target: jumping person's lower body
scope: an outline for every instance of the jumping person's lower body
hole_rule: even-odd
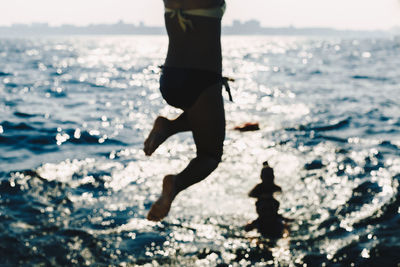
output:
[[[220,82],[209,87],[201,93],[192,106],[188,108],[177,118],[173,120],[162,117],[158,117],[155,121],[153,128],[145,142],[144,147],[145,154],[149,156],[169,137],[177,133],[187,131],[192,131],[196,147],[197,155],[188,165],[183,171],[175,175],[168,175],[164,177],[161,196],[152,206],[148,214],[147,219],[154,221],[160,221],[168,214],[172,202],[178,193],[192,185],[201,181],[214,171],[220,162],[223,151],[223,144],[225,137],[225,115],[222,94],[222,86]]]

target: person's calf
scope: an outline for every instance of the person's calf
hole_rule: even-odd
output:
[[[220,158],[210,156],[206,155],[199,155],[195,158],[194,158],[184,170],[176,176],[176,182],[177,194],[182,191],[194,184],[195,184],[203,180],[213,172],[218,166],[221,161]]]

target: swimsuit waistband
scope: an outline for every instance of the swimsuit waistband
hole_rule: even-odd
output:
[[[198,16],[210,17],[217,18],[222,18],[225,12],[226,8],[226,3],[223,3],[221,6],[213,8],[203,9],[187,9],[189,10],[177,9],[165,8],[165,13],[174,13],[179,11],[183,14],[193,15]]]
[[[229,82],[235,82],[235,79],[234,79],[230,77],[222,76],[223,75],[219,73],[218,75],[217,73],[215,74],[219,77],[217,78],[216,78],[215,82],[218,83],[222,84],[223,87],[225,87],[225,89],[228,94],[229,100],[232,102],[234,102],[229,84]],[[167,69],[177,70],[181,70],[184,68],[177,67],[173,67],[161,65],[159,66],[158,66],[161,70],[162,71],[169,70]],[[205,72],[213,73],[215,73],[211,71],[207,71]],[[202,70],[203,72],[205,71],[203,70]]]

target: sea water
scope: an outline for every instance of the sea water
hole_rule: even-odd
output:
[[[158,89],[159,67],[165,58],[168,39],[164,36],[111,37],[43,37],[0,40],[0,264],[44,266],[174,265],[179,266],[293,266],[354,265],[397,266],[400,262],[400,184],[400,74],[400,43],[398,39],[303,37],[223,36],[224,74],[237,80],[231,84],[234,102],[229,102],[225,92],[227,125],[223,162],[207,179],[183,192],[177,198],[168,217],[161,224],[146,221],[147,212],[160,193],[162,179],[166,174],[177,173],[195,156],[195,148],[190,132],[171,137],[149,158],[142,151],[144,141],[158,113],[173,118],[181,112],[165,104]],[[275,171],[276,182],[281,188],[279,213],[290,220],[287,236],[274,240],[265,239],[255,232],[245,233],[242,226],[256,218],[254,201],[247,196],[248,191],[260,181],[259,177],[263,161],[268,161]],[[253,132],[236,132],[232,128],[245,122],[258,122],[261,130]]]

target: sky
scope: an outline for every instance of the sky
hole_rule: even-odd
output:
[[[395,26],[400,27],[400,0],[226,0],[228,8],[222,24],[229,25],[236,19],[243,21],[253,19],[259,20],[263,26],[268,27],[294,26],[299,27],[329,27],[341,29],[357,29],[364,30],[389,29]],[[127,23],[132,23],[136,24],[142,21],[147,25],[159,26],[163,25],[163,2],[158,0],[35,0],[2,0],[0,11],[0,25],[9,25],[16,23],[48,22],[52,25],[70,24],[79,25],[87,25],[93,23],[114,23],[122,20]]]

